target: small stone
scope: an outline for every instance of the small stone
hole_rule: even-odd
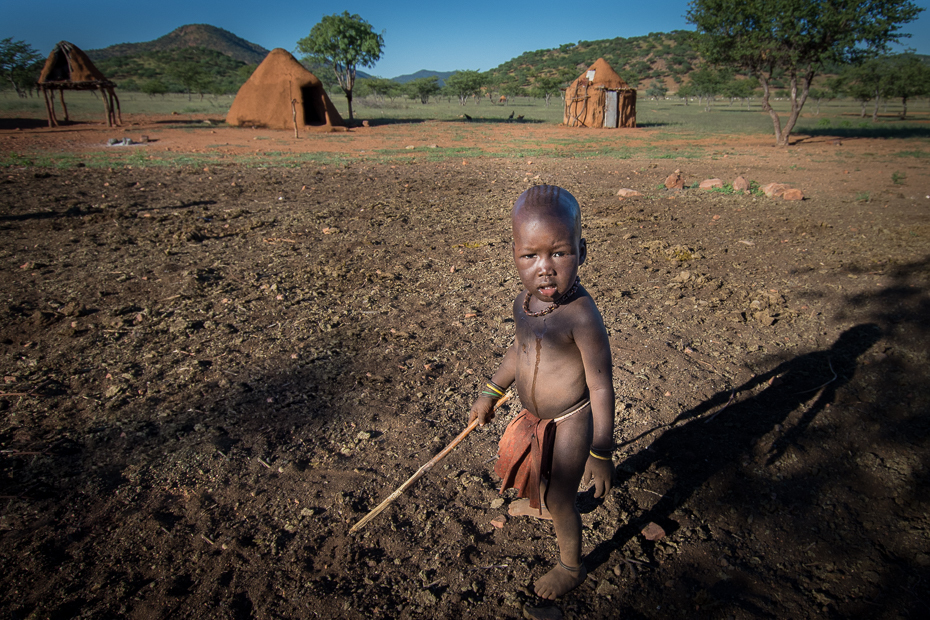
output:
[[[778,183],[773,182],[766,185],[761,188],[763,192],[768,198],[781,197],[788,188],[785,184]]]
[[[632,189],[626,188],[622,188],[617,192],[617,196],[621,198],[634,197],[641,197],[642,193]]]
[[[750,185],[748,181],[742,176],[738,176],[733,182],[732,186],[735,191],[747,191],[750,189]]]
[[[790,188],[785,190],[781,197],[785,200],[800,201],[804,199],[803,193],[799,190],[794,188]]]
[[[563,614],[559,608],[554,606],[542,607],[533,607],[529,605],[525,605],[523,608],[523,617],[528,620],[562,620]]]
[[[619,589],[616,585],[612,584],[603,578],[599,583],[595,590],[598,595],[603,596],[607,596],[618,593]]]
[[[664,184],[667,189],[676,190],[681,190],[684,186],[684,182],[679,170],[675,170],[676,171],[668,176]]]
[[[700,189],[705,189],[722,188],[724,184],[721,179],[717,178],[707,179],[701,182],[699,186]]]
[[[363,120],[362,122],[362,126],[367,128],[368,126],[369,128],[370,124],[368,120]]]
[[[757,312],[753,314],[753,318],[757,320],[762,324],[766,326],[771,326],[777,320],[766,310],[762,310],[764,311]]]
[[[357,439],[361,441],[363,441],[367,440],[371,438],[371,433],[366,431],[362,431],[357,434]]]
[[[666,533],[663,528],[653,522],[651,522],[643,528],[641,532],[647,540],[652,541],[660,540],[665,537]]]
[[[503,528],[507,521],[506,517],[502,515],[499,515],[490,521],[491,525],[498,529],[503,529]]]
[[[500,508],[504,505],[505,501],[505,500],[501,498],[497,498],[490,503],[490,509],[495,510]]]

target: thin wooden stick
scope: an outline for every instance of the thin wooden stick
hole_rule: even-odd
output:
[[[454,439],[447,446],[424,465],[387,498],[371,511],[350,529],[348,533],[353,534],[363,527],[395,500],[408,488],[448,454],[478,426],[478,419],[476,418]],[[494,404],[494,410],[510,400],[511,394],[507,393]]]
[[[295,139],[299,139],[298,131],[296,106],[297,100],[293,98],[291,102],[292,108],[293,121],[294,127],[294,131]]]

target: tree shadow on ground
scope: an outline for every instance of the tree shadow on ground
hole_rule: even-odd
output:
[[[444,119],[426,118],[377,119],[369,119],[368,122],[370,127],[404,124],[420,124],[429,122],[450,123],[467,123],[497,125],[520,124],[544,124],[546,121],[534,119],[527,119],[487,118],[470,115],[471,119],[463,118]]]
[[[45,119],[8,118],[0,118],[0,130],[16,130],[37,129],[48,128],[50,123]],[[76,123],[70,122],[63,124],[72,125]]]
[[[857,138],[868,138],[872,139],[883,138],[930,138],[930,127],[884,125],[864,127],[804,127],[795,129],[796,133],[804,134],[814,138],[823,137],[852,139]]]
[[[845,331],[831,348],[799,356],[755,377],[731,391],[718,393],[698,406],[679,415],[668,430],[649,446],[620,464],[617,481],[621,486],[628,483],[633,473],[663,467],[670,469],[676,480],[652,508],[619,529],[610,541],[599,546],[589,556],[590,566],[597,566],[607,559],[604,552],[622,545],[637,534],[644,524],[653,521],[670,533],[679,527],[671,515],[715,476],[746,459],[764,455],[769,464],[781,457],[787,446],[795,443],[827,405],[833,401],[837,390],[846,385],[855,373],[857,359],[878,341],[882,332],[876,324],[863,324]],[[791,420],[792,415],[806,407],[797,420]],[[765,440],[773,432],[781,434],[778,438]],[[748,393],[754,393],[746,399],[738,396]],[[782,435],[780,430],[789,425]]]
[[[709,565],[691,564],[694,574],[678,576],[706,585],[711,598],[756,615],[786,608],[778,593],[783,588],[809,596],[824,611],[844,616],[867,613],[883,606],[905,614],[928,606],[919,586],[930,577],[930,547],[908,533],[925,522],[928,445],[930,426],[926,369],[914,360],[925,359],[930,311],[926,280],[930,258],[890,269],[891,285],[849,297],[837,319],[854,326],[843,331],[829,348],[799,355],[758,374],[733,390],[722,391],[677,417],[653,443],[620,463],[618,470],[619,494],[632,497],[631,482],[650,485],[662,494],[655,503],[643,502],[609,539],[596,546],[586,560],[591,570],[606,563],[612,551],[639,544],[656,566],[661,562],[661,543],[642,541],[638,534],[651,521],[683,541],[698,529],[715,541],[709,548],[726,556],[764,554],[765,543],[775,539],[797,555],[778,553],[787,564],[771,567],[757,557],[738,569],[739,578],[722,577],[717,558],[709,558]],[[754,519],[764,535],[750,526]],[[702,523],[695,529],[694,512]]]

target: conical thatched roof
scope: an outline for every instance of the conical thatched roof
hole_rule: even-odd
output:
[[[226,122],[232,126],[250,126],[286,129],[294,128],[294,107],[296,107],[297,124],[302,127],[327,128],[346,125],[326,94],[321,81],[294,58],[292,54],[281,48],[273,49],[239,90],[226,118]]]
[[[115,87],[114,83],[108,80],[95,66],[87,55],[76,46],[66,41],[61,41],[53,49],[48,57],[38,80],[38,84],[51,87],[80,89],[85,88],[97,88],[101,86]]]
[[[575,87],[581,80],[587,80],[590,85],[596,87],[601,87],[610,90],[623,90],[631,88],[613,69],[607,61],[602,58],[600,58],[583,73],[572,84],[569,88]]]

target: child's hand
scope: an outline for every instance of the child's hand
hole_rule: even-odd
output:
[[[599,498],[603,497],[611,490],[614,474],[614,466],[612,461],[600,459],[593,456],[589,455],[582,478],[582,483],[586,485],[589,481],[593,481],[595,489],[594,497]]]
[[[495,400],[481,395],[473,404],[470,412],[469,423],[478,418],[480,427],[492,421],[495,416],[494,408],[495,404]]]

